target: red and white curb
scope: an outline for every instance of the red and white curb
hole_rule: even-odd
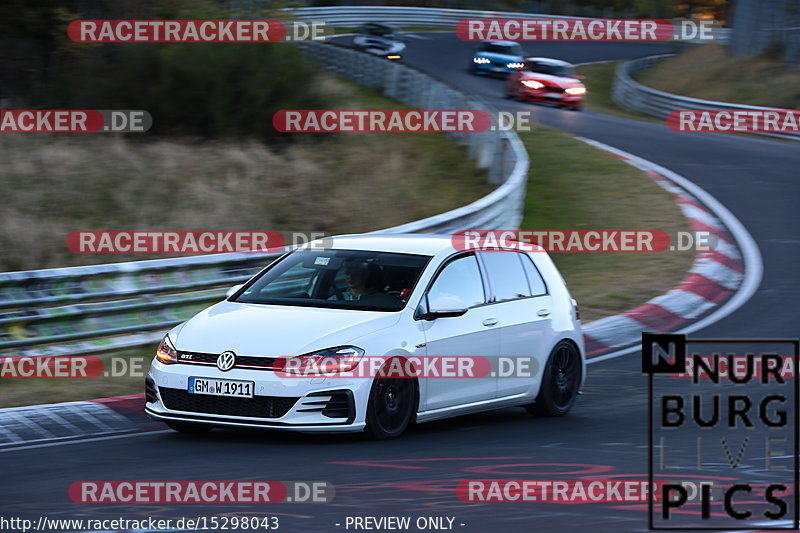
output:
[[[7,408],[0,409],[0,451],[22,445],[43,445],[66,442],[73,439],[94,436],[104,436],[128,433],[150,427],[161,427],[161,425],[150,422],[144,416],[144,394],[137,394],[87,401],[80,401]]]
[[[588,358],[602,356],[616,349],[640,343],[642,331],[661,332],[677,331],[725,304],[729,301],[737,307],[752,295],[760,282],[762,267],[759,250],[749,234],[733,215],[707,193],[686,179],[654,163],[593,140],[581,138],[586,143],[613,154],[630,164],[642,170],[664,189],[671,192],[693,230],[711,232],[718,240],[713,250],[698,253],[692,268],[678,286],[634,309],[589,323],[583,328]],[[726,315],[734,310],[730,304],[724,310]],[[717,313],[719,319],[725,314]]]
[[[721,204],[709,194],[683,177],[661,166],[596,141],[580,138],[584,142],[613,154],[646,173],[665,189],[672,193],[694,230],[712,232],[719,241],[713,251],[699,253],[692,268],[682,282],[672,290],[622,314],[604,318],[585,325],[583,329],[590,364],[637,351],[642,331],[690,333],[719,320],[745,303],[756,290],[761,280],[762,266],[760,253],[753,239],[739,221]],[[144,414],[144,393],[96,400],[0,409],[0,451],[41,446],[49,446],[87,438],[111,438],[140,431],[161,429],[162,425],[149,421]]]

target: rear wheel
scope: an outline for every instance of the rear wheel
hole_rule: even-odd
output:
[[[171,429],[178,432],[185,433],[196,433],[194,434],[204,433],[209,431],[213,428],[209,425],[191,423],[189,422],[165,421],[166,425]]]
[[[552,417],[565,415],[572,408],[578,393],[578,389],[580,385],[582,368],[579,351],[571,342],[561,341],[555,346],[549,358],[542,377],[542,384],[535,403],[525,407],[531,414]]]
[[[417,389],[416,380],[412,378],[390,378],[378,376],[373,383],[368,401],[365,431],[370,437],[381,440],[392,439],[402,434],[407,428],[413,419],[417,402]]]

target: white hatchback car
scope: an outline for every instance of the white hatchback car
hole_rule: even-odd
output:
[[[177,431],[203,431],[216,426],[262,427],[310,432],[365,431],[378,439],[398,436],[411,424],[508,406],[524,406],[532,413],[553,416],[565,415],[573,405],[585,378],[584,343],[577,309],[558,270],[545,252],[524,253],[515,249],[491,250],[463,250],[445,235],[370,235],[341,236],[310,244],[283,255],[243,285],[229,289],[227,298],[172,329],[161,342],[146,380],[146,413]],[[439,375],[353,372],[369,358],[404,362],[456,356],[487,360],[492,372]],[[316,370],[292,375],[285,370],[290,367]],[[312,366],[319,361],[335,362],[334,368]],[[523,366],[527,372],[506,370]]]

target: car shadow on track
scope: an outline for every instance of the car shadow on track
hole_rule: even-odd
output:
[[[561,424],[574,425],[567,420],[582,418],[574,414],[559,419],[534,417],[521,408],[507,408],[471,414],[411,426],[406,433],[397,439],[383,442],[409,444],[421,438],[427,442],[432,439],[458,442],[466,438],[473,439],[506,438],[510,435],[518,435],[530,432],[532,436],[546,432]],[[169,433],[161,433],[156,437],[160,440],[185,443],[189,442],[255,444],[315,447],[320,446],[353,445],[359,443],[372,443],[380,447],[382,442],[370,439],[363,433],[347,433],[343,434],[327,433],[299,433],[265,429],[215,428],[212,432],[199,434]]]

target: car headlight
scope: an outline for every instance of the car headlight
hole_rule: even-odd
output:
[[[276,361],[276,365],[283,373],[305,375],[328,374],[351,371],[358,365],[365,352],[361,348],[354,346],[338,346],[294,357],[283,358],[280,362]]]
[[[524,63],[508,63],[506,66],[509,68],[515,69],[519,69],[524,67]]]
[[[565,92],[568,94],[573,95],[580,95],[585,93],[586,91],[585,87],[570,87],[572,88],[567,88]]]
[[[533,80],[524,80],[520,83],[528,88],[539,89],[543,87],[545,85],[540,82]]]
[[[174,346],[168,335],[166,335],[162,340],[156,352],[156,359],[163,364],[173,364],[178,362],[177,355],[177,351]]]
[[[478,64],[486,64],[490,63],[490,60],[486,58],[480,57],[474,57],[472,61]]]

